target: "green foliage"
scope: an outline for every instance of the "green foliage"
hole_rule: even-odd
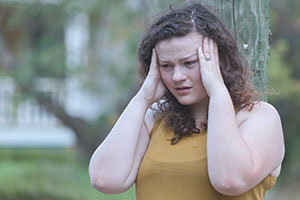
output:
[[[35,6],[30,6],[30,4],[3,4],[2,6],[9,11],[7,22],[4,25],[5,33],[11,33],[20,32],[20,34],[16,37],[6,35],[5,39],[12,40],[17,40],[12,44],[7,44],[13,46],[6,46],[14,51],[16,63],[13,67],[9,68],[12,76],[15,73],[16,79],[27,82],[34,77],[59,77],[64,76],[65,66],[64,44],[63,41],[64,13],[60,6],[56,5],[51,5],[35,4]]]
[[[80,200],[84,199],[95,200],[129,200],[133,199],[134,193],[134,187],[125,193],[116,195],[104,195],[92,188],[89,181],[88,172],[88,166],[79,162],[76,158],[76,151],[69,149],[71,150],[19,149],[15,150],[7,149],[0,149],[0,156],[1,161],[0,166],[0,199],[11,200],[64,200]]]
[[[289,48],[289,45],[285,39],[280,39],[276,41],[275,41],[272,46],[270,50],[269,77],[270,75],[269,86],[270,90],[271,88],[271,93],[272,95],[272,90],[274,91],[275,89],[275,96],[271,95],[270,98],[271,101],[276,101],[276,99],[289,97],[290,96],[296,94],[300,92],[300,81],[293,79],[291,70],[291,66],[289,64],[285,59],[287,52]],[[281,96],[276,96],[279,95]]]
[[[271,1],[270,24],[272,32],[271,41],[269,69],[269,83],[270,93],[269,100],[279,111],[282,121],[284,133],[286,154],[281,173],[279,184],[285,185],[286,190],[290,190],[294,184],[299,184],[300,178],[299,167],[300,169],[300,160],[299,158],[300,148],[299,144],[300,140],[299,130],[300,118],[299,112],[300,108],[300,100],[299,59],[299,54],[300,50],[299,45],[299,30],[295,29],[299,19],[298,9],[300,5],[298,0],[281,1],[275,0],[276,1]]]
[[[286,156],[283,170],[283,174],[284,178],[291,176],[291,174],[296,174],[298,173],[296,169],[300,167],[300,161],[299,157],[300,149],[298,142],[300,141],[300,137],[298,133],[298,129],[300,121],[299,113],[298,112],[300,108],[300,81],[293,78],[291,68],[289,64],[285,59],[287,53],[289,49],[289,45],[285,39],[278,39],[273,45],[270,51],[270,62],[269,73],[270,77],[269,82],[269,88],[271,89],[271,93],[276,93],[269,96],[269,101],[277,107],[282,118],[283,127],[285,136],[286,148]]]
[[[270,11],[271,17],[271,30],[273,34],[270,38],[272,43],[279,39],[284,38],[288,44],[289,48],[287,49],[287,53],[284,58],[286,62],[290,65],[290,68],[292,73],[292,77],[299,80],[300,78],[299,58],[300,50],[299,45],[300,47],[300,40],[299,36],[300,32],[299,25],[299,13],[300,1],[296,0],[286,0],[288,1],[272,0],[271,3],[271,13]]]

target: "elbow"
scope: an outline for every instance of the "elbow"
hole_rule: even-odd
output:
[[[255,186],[256,179],[259,175],[259,170],[257,169],[258,170],[251,169],[253,170],[243,171],[242,173],[232,172],[220,173],[212,174],[214,173],[209,173],[209,177],[211,184],[216,191],[224,195],[229,196],[237,196],[242,194],[246,192]]]
[[[211,181],[211,183],[215,190],[220,193],[227,196],[236,196],[241,194],[247,191],[244,186],[245,186],[245,184],[241,182],[238,183],[233,181],[233,180],[228,179],[230,180],[216,181]]]
[[[210,177],[210,181],[214,189],[218,192],[224,195],[229,196],[235,196],[240,195],[246,192],[253,187],[255,180],[252,178],[259,176],[253,172],[251,175],[244,176],[238,175],[236,173],[236,176],[231,174],[230,176],[220,176]]]
[[[109,190],[107,186],[109,184],[107,184],[100,178],[94,176],[90,176],[90,180],[91,184],[97,191],[108,194],[109,193],[108,189]]]
[[[117,183],[111,180],[105,178],[101,178],[96,176],[90,176],[90,181],[92,186],[98,191],[102,193],[109,194],[116,194],[121,193],[126,191],[130,186],[128,187],[123,186],[123,184]]]

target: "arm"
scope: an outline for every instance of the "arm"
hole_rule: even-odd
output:
[[[89,169],[92,185],[98,190],[105,193],[117,193],[122,192],[130,187],[133,183],[131,173],[135,161],[136,162],[140,162],[142,156],[145,151],[148,144],[149,138],[146,137],[147,132],[143,126],[143,121],[147,108],[145,105],[133,98],[128,105],[107,137],[101,145],[96,150],[91,159]],[[137,149],[137,144],[141,144],[140,150]],[[141,137],[143,141],[139,141]]]
[[[221,193],[228,195],[238,195],[245,192],[255,186],[274,170],[279,167],[282,161],[284,153],[284,147],[282,129],[280,119],[276,110],[269,104],[263,102],[254,106],[253,110],[250,112],[246,110],[242,111],[235,117],[234,107],[228,91],[223,82],[219,66],[217,45],[211,40],[204,38],[202,48],[198,49],[201,72],[203,83],[210,98],[208,118],[207,144],[208,170],[210,180],[214,188]],[[212,57],[210,61],[204,59],[206,57]]]
[[[238,195],[247,191],[259,183],[269,174],[279,167],[282,161],[284,153],[283,137],[280,119],[278,113],[271,105],[264,102],[256,105],[251,112],[247,111],[241,111],[236,119],[233,106],[227,90],[224,90],[214,96],[210,100],[207,139],[207,149],[209,176],[212,184],[218,192],[228,195]]]
[[[119,193],[125,191],[134,183],[140,163],[149,143],[149,132],[146,128],[152,128],[155,122],[154,123],[153,115],[151,110],[146,111],[150,105],[161,98],[165,91],[164,85],[162,84],[156,62],[156,55],[155,52],[153,54],[149,73],[143,85],[137,95],[133,98],[125,109],[105,140],[97,149],[92,156],[89,167],[89,172],[92,185],[98,190],[104,193]]]

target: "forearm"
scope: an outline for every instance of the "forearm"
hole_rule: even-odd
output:
[[[224,88],[220,88],[215,94],[210,97],[209,108],[208,121],[207,144],[208,167],[211,180],[220,180],[221,183],[226,184],[230,181],[237,183],[243,184],[244,178],[248,175],[252,173],[253,162],[251,153],[239,132],[238,125],[236,119],[234,107],[228,92],[224,85]]]
[[[90,162],[89,172],[92,179],[97,179],[100,181],[109,181],[111,184],[125,181],[129,174],[133,164],[138,140],[142,127],[145,114],[147,110],[148,106],[139,101],[134,97],[123,112],[111,131],[108,136],[104,141],[98,148],[93,155]]]

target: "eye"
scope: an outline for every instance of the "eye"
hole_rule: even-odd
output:
[[[196,60],[192,60],[194,61],[187,61],[183,63],[188,66],[189,66],[194,64],[198,61]]]
[[[162,64],[160,65],[162,68],[166,68],[167,69],[172,67],[172,65],[168,64]]]

